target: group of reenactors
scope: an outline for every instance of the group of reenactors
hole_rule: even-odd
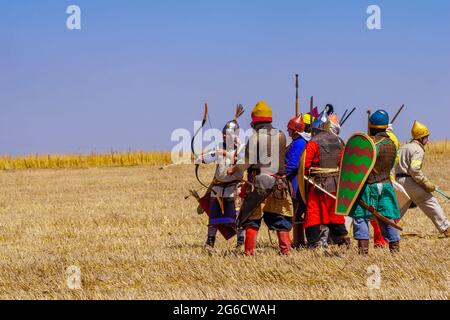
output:
[[[428,180],[422,171],[425,149],[430,133],[427,127],[416,120],[413,125],[411,141],[401,147],[393,132],[389,114],[384,110],[379,110],[371,114],[368,120],[368,132],[355,134],[345,143],[339,136],[342,127],[332,105],[327,105],[320,114],[315,107],[311,112],[297,115],[287,123],[287,132],[292,141],[288,146],[285,134],[272,126],[272,108],[264,101],[259,101],[253,109],[251,115],[253,133],[245,144],[240,141],[237,117],[227,123],[223,129],[224,144],[213,152],[202,156],[200,162],[217,164],[214,179],[203,198],[197,197],[202,211],[206,211],[209,217],[206,247],[213,248],[218,231],[228,240],[237,235],[237,248],[244,246],[244,255],[254,255],[259,230],[263,220],[268,229],[277,233],[280,254],[288,255],[291,249],[327,247],[331,245],[350,247],[349,229],[353,229],[353,237],[357,242],[359,254],[366,255],[369,251],[370,228],[373,228],[374,247],[388,247],[392,253],[400,250],[400,235],[398,222],[410,207],[417,206],[431,219],[440,233],[449,236],[449,220],[433,194],[437,187]],[[399,191],[408,199],[400,205],[397,199]]]

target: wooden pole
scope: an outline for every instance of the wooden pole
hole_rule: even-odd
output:
[[[296,74],[296,98],[295,111],[295,115],[298,116],[299,114],[299,95],[298,91],[299,87],[299,76],[300,75]]]
[[[391,122],[391,124],[393,124],[399,115],[402,111],[405,106],[404,103],[397,112]]]
[[[313,114],[314,102],[314,98],[315,97],[311,96],[310,101],[310,113],[311,125],[310,123],[311,129],[311,136],[314,136],[313,123],[314,122],[313,119]]]
[[[368,120],[367,124],[368,128],[367,126],[368,130],[367,128],[368,132],[366,132],[370,135],[369,121],[371,114],[371,110],[369,110],[371,109],[367,110]]]

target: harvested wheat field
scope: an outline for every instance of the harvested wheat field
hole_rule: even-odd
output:
[[[388,249],[371,250],[369,258],[356,255],[356,243],[352,244],[352,250],[336,249],[294,252],[288,257],[279,257],[276,244],[271,244],[265,227],[261,229],[256,257],[246,257],[234,251],[234,240],[226,242],[219,237],[215,252],[211,253],[202,248],[206,235],[206,216],[197,216],[195,199],[183,200],[188,189],[198,187],[192,165],[171,167],[161,171],[155,166],[121,168],[51,169],[8,171],[0,171],[0,299],[449,299],[449,259],[450,239],[440,237],[431,222],[417,209],[410,211],[401,223],[406,233],[420,233],[415,236],[405,236],[401,244],[401,254],[391,255]],[[428,158],[425,171],[443,190],[450,191],[450,159],[443,155]],[[81,269],[81,289],[72,290],[67,285],[66,268],[73,265]],[[367,267],[376,265],[381,269],[380,289],[369,289],[367,283],[371,278]],[[210,167],[202,170],[202,178],[205,182],[213,172]],[[440,199],[441,204],[450,213],[450,203]]]

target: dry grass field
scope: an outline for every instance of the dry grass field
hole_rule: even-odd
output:
[[[170,152],[160,152],[154,151],[152,152],[138,151],[118,152],[112,151],[109,153],[71,154],[66,154],[40,155],[36,154],[32,155],[11,157],[12,156],[0,156],[0,170],[40,169],[84,168],[97,167],[124,167],[146,165],[165,165],[171,162],[170,159],[171,157]]]
[[[370,257],[361,257],[356,254],[355,242],[349,251],[338,249],[293,252],[288,258],[277,255],[277,245],[270,242],[266,227],[261,228],[256,257],[246,257],[234,250],[234,240],[227,242],[218,237],[215,252],[209,253],[203,247],[206,234],[206,216],[197,216],[195,199],[183,200],[188,188],[198,188],[193,172],[193,166],[181,165],[162,170],[155,166],[120,168],[64,169],[0,171],[0,299],[448,299],[450,282],[449,254],[450,239],[441,238],[430,221],[417,209],[410,211],[401,223],[406,233],[418,232],[420,236],[405,236],[401,244],[401,254],[391,255],[387,249],[371,250]],[[425,171],[443,190],[450,191],[450,159],[445,155],[429,156]],[[71,290],[67,285],[66,267],[77,265],[81,270],[81,290]],[[368,268],[371,264],[381,268],[381,286],[379,290],[367,288]],[[204,182],[211,176],[212,168],[205,168],[201,171]],[[450,203],[439,198],[446,211],[450,213]]]

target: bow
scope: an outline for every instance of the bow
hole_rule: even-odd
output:
[[[203,117],[201,125],[194,134],[191,141],[191,147],[192,155],[193,153],[195,159],[197,156],[194,149],[194,143],[196,135],[198,134],[205,124],[208,116],[208,107],[207,103],[205,103]],[[199,175],[198,177],[198,172],[200,164],[196,162],[195,167],[195,175],[198,182],[204,187],[208,189],[208,186],[200,180]]]

